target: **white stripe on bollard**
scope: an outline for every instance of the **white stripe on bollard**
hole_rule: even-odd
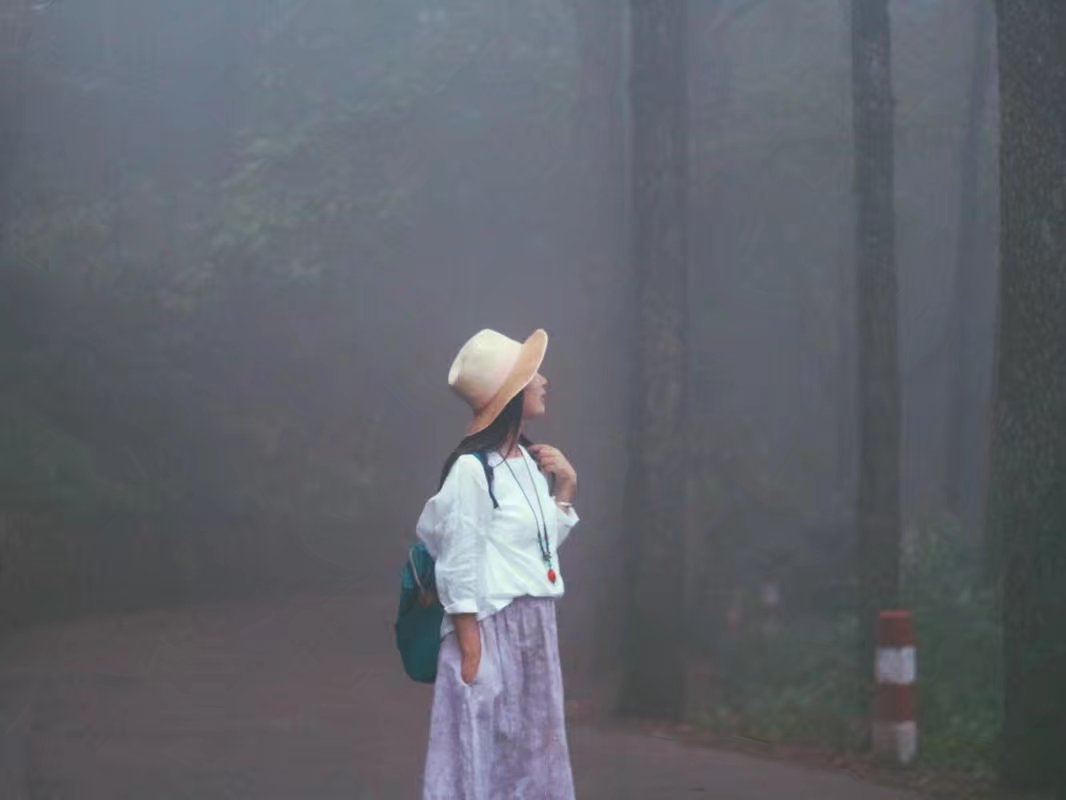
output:
[[[888,722],[875,722],[873,726],[873,748],[876,753],[892,755],[901,765],[908,765],[915,759],[917,752],[918,736],[917,723],[912,721],[894,723]]]
[[[878,683],[886,683],[900,685],[912,685],[916,679],[916,650],[914,646],[905,647],[887,647],[879,648],[877,652],[876,671],[876,679]]]

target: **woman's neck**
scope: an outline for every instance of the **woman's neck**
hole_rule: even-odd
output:
[[[510,458],[519,456],[521,452],[519,445],[523,432],[520,430],[518,434],[512,439],[506,440],[500,450],[505,458]]]

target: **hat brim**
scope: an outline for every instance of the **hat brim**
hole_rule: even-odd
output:
[[[544,358],[549,337],[544,329],[537,329],[523,342],[516,362],[500,389],[485,407],[475,414],[466,431],[467,437],[483,430],[491,425],[512,399],[516,396],[529,384],[540,368]]]

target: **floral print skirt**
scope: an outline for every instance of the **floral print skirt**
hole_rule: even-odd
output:
[[[563,684],[558,647],[555,602],[554,598],[517,597],[507,607],[480,622],[482,655],[477,674],[470,685],[461,679],[461,655],[454,631],[441,641],[423,783],[423,800],[572,800],[574,792],[565,725]]]

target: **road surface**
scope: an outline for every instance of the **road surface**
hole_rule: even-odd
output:
[[[392,646],[392,602],[349,594],[307,593],[280,600],[220,603],[85,619],[26,629],[0,644],[0,799],[11,800],[394,800],[418,797],[431,689],[405,679]],[[817,771],[736,753],[696,747],[614,726],[571,723],[569,735],[578,797],[584,800],[703,798],[718,800],[914,800],[913,795],[860,782],[843,773]]]

